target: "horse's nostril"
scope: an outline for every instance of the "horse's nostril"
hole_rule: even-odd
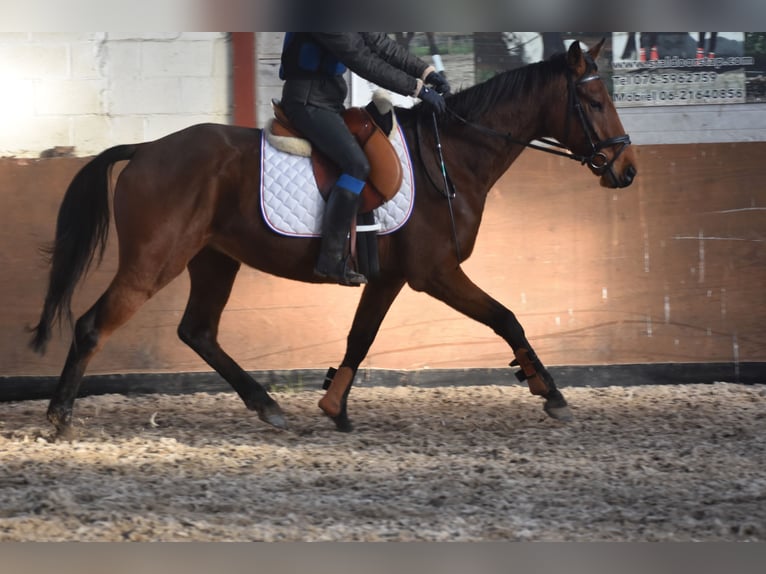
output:
[[[629,165],[625,170],[623,176],[623,186],[626,187],[632,183],[637,173],[636,169],[633,165]]]

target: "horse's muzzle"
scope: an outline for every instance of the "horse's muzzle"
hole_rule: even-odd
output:
[[[633,164],[629,164],[624,170],[618,180],[618,187],[622,188],[627,187],[631,185],[634,179],[637,174],[637,170]]]
[[[612,166],[602,174],[600,180],[600,186],[608,188],[624,188],[630,186],[633,182],[638,172],[635,166],[631,162],[620,172],[616,172]]]

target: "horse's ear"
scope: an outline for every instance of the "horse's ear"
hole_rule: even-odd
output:
[[[568,64],[575,77],[579,77],[585,73],[587,66],[580,45],[578,41],[573,41],[568,49],[567,58]]]
[[[606,38],[602,37],[601,41],[597,44],[591,48],[587,51],[594,61],[596,61],[605,42]]]

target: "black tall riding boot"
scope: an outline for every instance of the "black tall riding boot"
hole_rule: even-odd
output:
[[[350,268],[346,251],[346,244],[352,221],[357,213],[360,196],[340,186],[335,186],[331,191],[325,210],[323,218],[321,251],[314,272],[319,276],[332,278],[344,285],[357,285],[367,283],[366,277]]]

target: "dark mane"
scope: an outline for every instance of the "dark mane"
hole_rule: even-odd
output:
[[[548,60],[535,63],[501,73],[486,81],[458,92],[447,99],[449,109],[470,121],[475,120],[494,107],[498,102],[520,97],[533,92],[539,86],[548,83],[551,79],[564,73],[567,67],[565,54],[556,54]]]

